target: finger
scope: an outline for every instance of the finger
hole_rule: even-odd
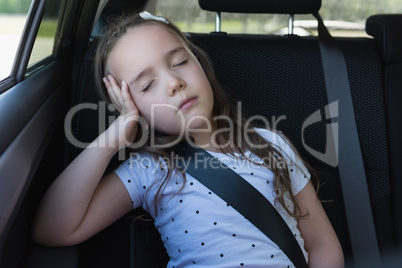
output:
[[[116,95],[113,90],[112,83],[111,85],[109,78],[104,76],[103,81],[108,92],[110,98],[114,101],[118,100],[117,99]]]
[[[119,96],[121,95],[120,90],[115,82],[113,83],[112,84],[113,78],[112,76],[107,76],[109,77],[104,77],[104,79],[103,80],[107,89],[109,97],[112,102],[116,107],[120,112],[123,108],[122,101],[119,101]]]
[[[108,90],[109,96],[113,104],[121,110],[122,106],[123,107],[120,101],[119,102],[119,98],[120,97],[116,96],[116,92],[111,88],[108,88]]]
[[[110,88],[111,86],[111,85],[107,76],[105,76],[104,78],[103,76],[103,81],[105,85],[106,88]]]
[[[122,83],[122,95],[124,106],[128,111],[132,111],[133,112],[137,115],[139,114],[139,111],[134,102],[130,94],[127,83],[123,80]]]
[[[121,93],[120,92],[120,87],[117,83],[113,76],[112,75],[108,75],[107,79],[108,79],[110,86],[111,87],[109,87],[113,94],[113,95],[117,101],[118,99],[119,101]]]
[[[123,100],[121,92],[121,88],[119,84],[117,82],[115,78],[111,75],[108,76],[109,80],[112,86],[113,87],[111,87],[115,96],[118,101],[118,102],[122,107],[123,105]]]

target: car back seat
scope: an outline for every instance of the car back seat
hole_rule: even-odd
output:
[[[190,40],[206,50],[213,62],[218,78],[236,100],[241,101],[244,112],[251,115],[263,115],[272,123],[276,122],[277,128],[285,133],[293,142],[301,154],[314,168],[318,173],[322,184],[319,194],[320,198],[328,201],[323,204],[341,242],[347,259],[353,259],[339,179],[338,169],[326,164],[312,156],[306,148],[312,148],[319,152],[325,152],[326,125],[331,121],[323,120],[303,129],[303,124],[310,115],[318,110],[324,113],[327,101],[322,66],[317,37],[281,36],[216,33],[206,34],[189,33]],[[394,23],[380,23],[381,29],[374,34],[376,39],[364,38],[337,38],[345,54],[359,135],[365,167],[379,245],[383,253],[395,248],[396,243],[400,243],[401,224],[396,225],[401,219],[402,212],[400,199],[401,159],[400,125],[401,105],[396,101],[402,99],[398,90],[401,84],[400,77],[396,71],[400,70],[401,61],[393,62],[398,43],[390,49],[390,44],[396,43],[387,32],[395,27]],[[84,102],[97,102],[93,91],[95,87],[92,69],[97,34],[95,32],[81,66],[80,83],[72,102],[72,106]],[[97,112],[85,111],[90,113],[83,122],[83,114],[78,112],[74,135],[80,140],[90,140],[98,135],[97,122]],[[69,152],[70,158],[74,158],[78,152],[73,148]],[[247,1],[247,5],[256,7],[258,1]],[[285,13],[288,9],[288,1],[282,1]],[[134,233],[139,229],[134,223],[131,228]],[[299,13],[296,6],[288,13]],[[91,241],[100,241],[101,233]],[[305,9],[307,5],[303,5],[303,13],[308,13]],[[281,5],[281,1],[275,1],[276,5]],[[114,161],[108,170],[113,169]],[[121,229],[117,232],[128,232]],[[303,143],[302,132],[305,138]]]
[[[307,146],[321,152],[325,152],[326,120],[322,121],[303,129],[303,124],[307,118],[317,110],[324,111],[324,107],[328,104],[318,42],[316,37],[241,35],[218,33],[207,34],[192,34],[191,39],[206,50],[214,63],[218,78],[228,89],[237,100],[241,100],[244,108],[251,115],[259,114],[268,118],[286,116],[286,120],[281,120],[277,127],[291,139],[302,154],[318,173],[323,184],[320,190],[320,198],[332,201],[324,204],[326,211],[341,241],[346,257],[350,259],[352,255],[339,177],[338,169],[318,160],[307,152]],[[374,40],[366,38],[337,38],[345,54],[360,139],[373,211],[376,222],[377,236],[381,249],[394,248],[394,228],[392,220],[393,216],[391,200],[391,185],[388,152],[388,141],[383,84],[383,69],[381,56]],[[257,13],[261,10],[257,2],[247,2],[248,9]],[[318,1],[304,1],[303,13],[310,2]],[[234,8],[223,6],[219,10],[229,10]],[[303,133],[305,140],[304,145],[302,139]],[[284,0],[283,5],[290,4]],[[292,12],[301,13],[296,9]]]
[[[402,129],[402,75],[402,52],[400,48],[402,47],[402,14],[382,14],[369,17],[366,24],[366,29],[367,33],[374,37],[383,63],[383,75],[384,93],[386,105],[386,113],[389,144],[390,167],[391,185],[391,191],[396,242],[399,254],[402,255],[402,197],[401,193],[402,189],[402,141],[401,137]]]

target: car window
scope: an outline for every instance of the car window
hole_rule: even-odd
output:
[[[27,45],[21,42],[31,5],[34,1],[28,0],[0,0],[0,57],[1,61],[0,66],[0,81],[10,77],[19,46],[23,47]],[[46,2],[45,12],[43,17],[29,58],[28,69],[34,67],[38,63],[52,55],[54,42],[56,34],[60,8],[64,1],[58,0],[50,0]]]
[[[370,15],[382,13],[402,13],[402,6],[400,0],[382,0],[380,6],[377,0],[324,0],[319,12],[325,21],[325,24],[333,36],[367,36],[365,32],[365,21]],[[215,30],[215,13],[201,10],[197,1],[167,0],[159,0],[156,7],[157,14],[169,17],[185,32],[211,32]],[[282,35],[288,33],[287,25],[289,16],[281,14],[244,14],[222,13],[221,18],[222,22],[221,26],[221,30],[226,32],[233,33],[268,34],[275,34]],[[294,33],[302,36],[309,35],[317,35],[315,18],[308,13],[307,15],[296,15],[294,25]]]
[[[30,5],[31,5],[31,0],[16,1],[6,0],[0,0],[0,57],[1,61],[0,66],[0,81],[6,78],[10,75],[13,64],[20,40],[22,35]]]
[[[41,23],[38,32],[30,58],[28,64],[28,68],[29,68],[44,59],[52,55],[54,42],[57,30],[58,22],[60,15],[60,9],[64,1],[58,0],[47,1],[45,12]]]

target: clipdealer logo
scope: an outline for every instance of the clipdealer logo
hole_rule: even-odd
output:
[[[322,117],[321,108],[310,115],[304,122],[302,126],[302,143],[305,149],[313,156],[317,159],[333,167],[337,167],[339,162],[338,159],[339,130],[339,126],[338,122],[332,122],[326,124],[326,141],[325,152],[321,152],[311,147],[306,143],[305,138],[305,130],[310,126],[324,120]],[[339,112],[339,105],[338,101],[336,101],[331,103],[324,107],[325,120],[329,120],[333,119],[338,118]]]
[[[302,144],[305,150],[317,159],[328,165],[334,167],[338,167],[338,144],[339,134],[337,122],[326,123],[325,151],[321,152],[307,144],[306,139],[306,130],[313,125],[326,120],[330,120],[338,118],[339,105],[338,100],[325,106],[323,110],[326,118],[323,118],[321,108],[310,115],[303,123],[301,129],[301,134]],[[64,127],[67,140],[73,145],[79,148],[85,148],[91,143],[82,142],[74,136],[74,131],[72,126],[73,118],[77,115],[76,119],[79,120],[79,112],[83,110],[90,110],[97,111],[98,117],[98,133],[105,131],[110,124],[117,119],[115,115],[107,115],[108,111],[112,112],[116,110],[112,104],[108,105],[104,102],[97,103],[82,103],[77,105],[70,109],[65,118]],[[247,120],[246,124],[250,124],[254,120],[262,121],[267,129],[276,130],[280,122],[288,118],[284,115],[278,117],[272,116],[271,121],[262,116],[258,115],[252,117]],[[234,134],[233,125],[230,118],[219,116],[212,120],[225,120],[229,122],[231,127],[220,131],[226,131],[230,134]],[[101,140],[95,146],[103,147],[108,145],[111,141],[105,140]],[[126,142],[130,148],[136,148],[146,141],[142,139],[135,144],[129,144]],[[176,108],[170,105],[153,105],[153,110],[163,107],[172,109]],[[147,123],[143,117],[138,118],[138,123],[145,127]],[[119,153],[119,159],[126,157],[122,149]],[[239,101],[238,106],[239,117],[241,115],[241,104]],[[182,128],[185,129],[187,127],[182,117]],[[249,146],[253,147],[258,146],[247,140]],[[116,122],[124,125],[124,120],[134,120],[134,118],[123,119],[123,122]],[[151,133],[151,140],[155,138],[153,133]],[[200,118],[208,123],[206,118]],[[182,131],[182,135],[189,134]],[[191,145],[191,139],[188,139]],[[153,120],[150,121],[152,126]],[[230,135],[231,139],[235,138]]]

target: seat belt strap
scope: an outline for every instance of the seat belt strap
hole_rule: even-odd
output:
[[[297,268],[307,268],[307,264],[303,253],[297,241],[288,226],[280,215],[270,202],[256,189],[239,175],[217,159],[201,148],[190,146],[187,142],[183,141],[174,152],[184,161],[176,161],[180,168],[195,178],[201,183],[212,191],[241,214],[280,247]]]
[[[381,267],[380,257],[367,183],[356,123],[345,58],[342,50],[337,42],[330,34],[324,24],[322,19],[318,13],[314,14],[318,22],[319,43],[324,73],[328,101],[330,104],[337,102],[340,108],[328,112],[333,113],[331,117],[337,117],[339,111],[339,148],[335,148],[338,160],[338,165],[344,202],[352,249],[354,259],[355,267],[367,267],[367,260],[369,260],[371,267]],[[333,133],[333,138],[337,133]]]

